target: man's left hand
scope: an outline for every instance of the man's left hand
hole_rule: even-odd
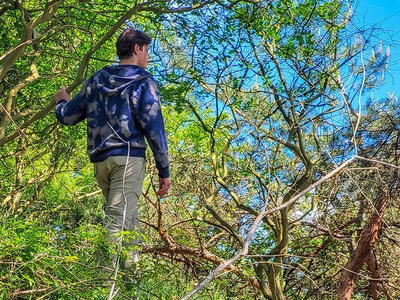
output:
[[[159,190],[155,193],[160,197],[161,197],[165,196],[168,192],[169,189],[171,185],[170,179],[168,178],[159,178]]]
[[[56,105],[59,101],[63,100],[70,101],[71,97],[67,92],[64,85],[60,88],[60,90],[56,93],[55,98]]]

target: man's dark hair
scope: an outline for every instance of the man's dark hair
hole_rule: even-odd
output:
[[[132,29],[125,29],[118,38],[116,44],[116,48],[119,59],[126,59],[132,56],[135,44],[139,44],[140,50],[145,45],[149,45],[151,42],[151,38],[145,33],[141,31]]]

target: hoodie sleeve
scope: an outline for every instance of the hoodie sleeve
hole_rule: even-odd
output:
[[[88,79],[82,87],[78,94],[70,101],[62,100],[56,105],[55,110],[56,117],[58,121],[62,124],[67,125],[74,125],[80,122],[86,118],[86,98],[91,89],[88,85]]]
[[[169,177],[169,162],[167,141],[164,127],[164,123],[160,103],[158,86],[152,78],[148,78],[142,85],[142,87],[137,107],[137,118],[143,131],[154,156],[156,162],[156,166],[159,172],[159,177],[164,178]]]

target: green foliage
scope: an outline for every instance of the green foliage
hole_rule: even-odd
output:
[[[83,224],[75,229],[70,230],[50,222],[46,224],[45,220],[31,219],[22,220],[8,217],[2,219],[1,229],[2,239],[0,243],[1,254],[0,258],[2,263],[0,268],[1,280],[0,290],[3,299],[13,299],[23,295],[33,295],[36,299],[40,296],[49,299],[75,299],[75,295],[78,294],[85,298],[104,298],[108,291],[104,288],[108,274],[98,266],[99,259],[104,259],[109,254],[109,246],[104,231],[101,227],[87,224]]]
[[[197,1],[145,2],[134,4],[129,0],[112,1],[23,1],[21,6],[12,6],[10,0],[0,5],[0,49],[4,49],[0,66],[0,176],[2,209],[0,220],[0,299],[34,298],[53,299],[107,299],[110,291],[110,255],[115,254],[107,242],[102,213],[103,198],[95,182],[86,150],[85,123],[71,127],[59,126],[51,111],[54,94],[63,83],[74,93],[93,72],[116,61],[114,44],[119,31],[125,26],[138,27],[153,36],[151,71],[159,84],[170,148],[172,189],[166,199],[158,199],[153,192],[158,186],[150,151],[145,182],[139,207],[142,222],[141,279],[135,282],[132,272],[120,272],[117,277],[118,299],[133,298],[140,283],[142,299],[176,299],[187,293],[215,267],[242,249],[245,237],[260,212],[278,207],[305,190],[355,153],[356,146],[359,155],[398,164],[398,104],[394,96],[378,105],[373,99],[359,117],[355,99],[382,83],[390,53],[349,26],[352,15],[348,2],[332,0],[237,2],[202,3]],[[341,272],[359,241],[358,235],[374,212],[373,200],[385,184],[393,188],[395,198],[397,172],[357,162],[354,168],[331,178],[290,205],[262,219],[249,246],[248,256],[238,261],[196,295],[194,299],[284,299],[329,299],[336,294]],[[392,203],[388,207],[385,226],[374,250],[383,277],[391,283],[383,282],[377,291],[396,293],[392,286],[398,282],[397,254],[398,206]],[[367,279],[356,280],[355,295],[368,297]],[[50,5],[55,10],[49,19],[39,23],[41,14],[52,11]],[[31,32],[28,26],[33,19],[39,21]],[[369,278],[368,270],[362,269],[363,278]]]

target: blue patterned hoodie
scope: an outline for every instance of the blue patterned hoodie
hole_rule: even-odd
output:
[[[158,87],[151,74],[139,66],[131,65],[112,65],[99,70],[86,81],[77,95],[70,101],[61,100],[54,109],[58,122],[67,125],[74,125],[87,118],[87,149],[91,162],[97,162],[105,160],[108,156],[126,156],[128,152],[128,141],[130,144],[130,156],[145,157],[146,145],[145,136],[156,160],[156,166],[159,171],[159,176],[163,178],[169,177],[169,165],[168,150],[160,104]]]

